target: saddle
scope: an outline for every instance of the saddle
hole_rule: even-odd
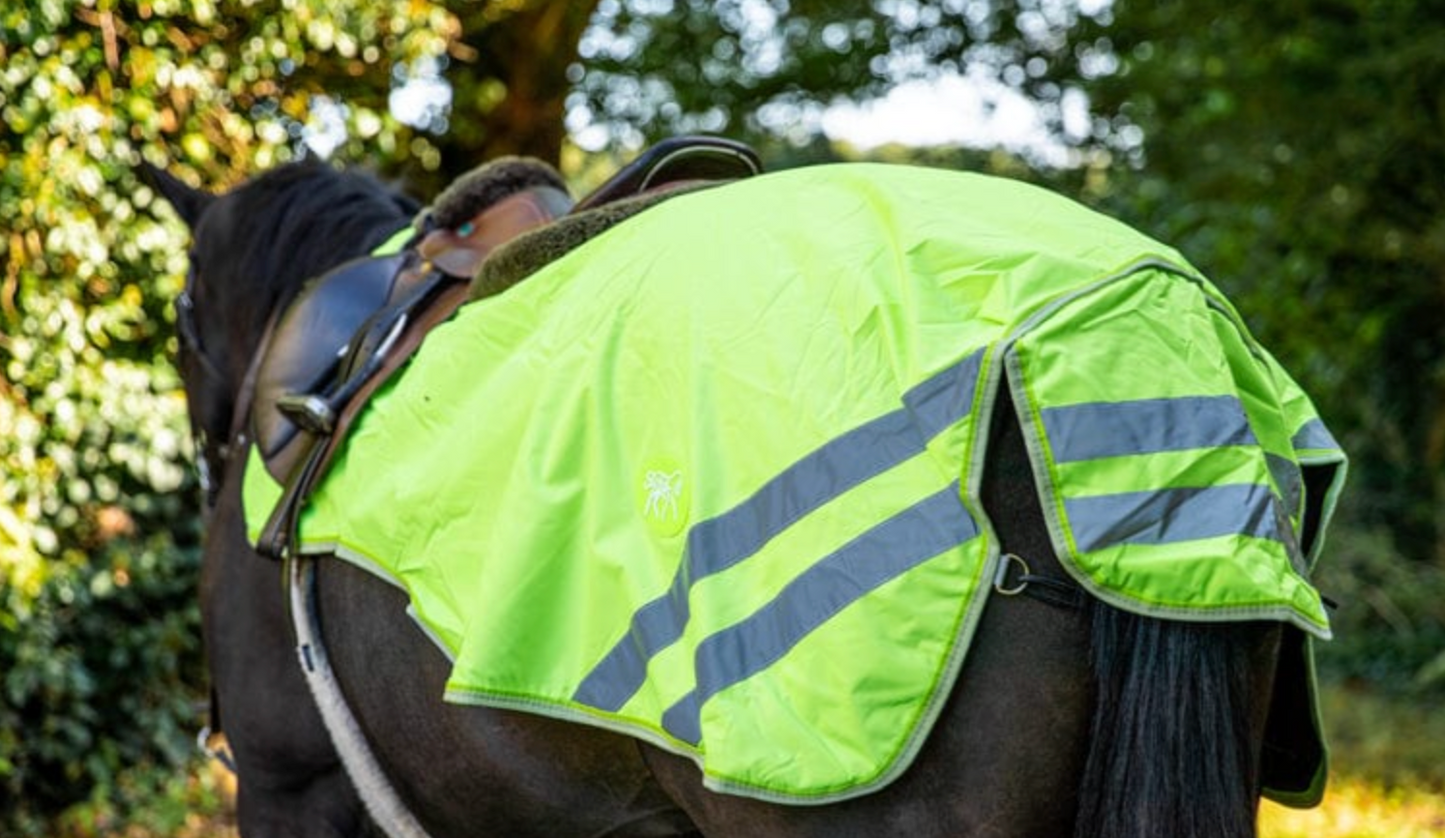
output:
[[[268,472],[284,490],[258,540],[257,551],[272,558],[284,558],[292,546],[300,513],[366,401],[413,355],[428,332],[469,300],[497,294],[609,227],[678,193],[760,173],[757,154],[744,144],[718,138],[684,136],[666,140],[651,147],[574,205],[559,174],[539,161],[508,157],[481,166],[448,188],[417,221],[415,229],[397,253],[355,259],[310,282],[269,327],[256,361],[250,423],[255,445]]]

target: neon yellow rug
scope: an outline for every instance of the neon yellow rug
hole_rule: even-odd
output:
[[[987,460],[987,417],[1002,387],[1009,387],[1026,434],[1057,553],[1090,592],[1141,613],[1195,620],[1279,619],[1324,638],[1329,626],[1300,548],[1304,468],[1334,469],[1325,518],[1343,474],[1343,456],[1300,389],[1252,339],[1222,295],[1174,251],[1057,195],[1009,180],[907,167],[854,164],[791,170],[679,197],[621,224],[502,294],[470,304],[431,336],[403,374],[374,399],[301,522],[304,550],[337,553],[406,589],[416,618],[454,662],[447,700],[523,709],[625,731],[697,760],[712,788],[776,800],[817,803],[866,793],[907,768],[955,682],[999,555],[977,496]],[[247,502],[254,537],[278,491],[260,466],[248,469]]]

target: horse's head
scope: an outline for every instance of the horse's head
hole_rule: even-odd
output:
[[[248,369],[270,318],[294,296],[307,280],[372,249],[409,222],[420,206],[372,177],[337,170],[314,161],[280,166],[222,194],[191,187],[165,171],[147,167],[142,173],[190,229],[189,272],[182,292],[175,302],[179,340],[178,367],[187,396],[196,443],[205,473],[219,483],[236,427],[236,405]]]

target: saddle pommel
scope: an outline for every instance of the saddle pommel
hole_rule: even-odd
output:
[[[565,214],[572,208],[573,202],[564,190],[550,186],[540,186],[527,189],[504,198],[455,229],[445,228],[434,230],[426,234],[417,247],[419,255],[438,269],[454,277],[470,279],[491,252],[522,233],[546,224]]]

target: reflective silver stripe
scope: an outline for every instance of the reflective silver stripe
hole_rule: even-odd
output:
[[[1324,449],[1341,450],[1341,447],[1321,420],[1316,418],[1307,421],[1292,438],[1291,443],[1296,450],[1313,449]]]
[[[1234,395],[1146,399],[1120,402],[1097,402],[1045,408],[1040,411],[1055,462],[1070,462],[1110,457],[1223,446],[1255,444],[1256,440],[1240,400]]]
[[[684,558],[666,594],[641,606],[633,615],[629,630],[585,678],[573,696],[576,701],[607,711],[618,711],[645,681],[647,660],[680,638],[691,613],[686,594],[693,583],[742,562],[796,521],[860,484],[923,452],[928,441],[969,413],[984,351],[979,350],[908,391],[903,398],[903,406],[829,441],[784,470],[739,505],[714,518],[697,523],[688,533]]]
[[[1268,468],[1282,496],[1284,502],[1291,515],[1297,514],[1303,499],[1303,485],[1300,467],[1292,460],[1286,457],[1266,452],[1265,457]]]
[[[959,483],[955,483],[889,519],[822,559],[786,586],[775,598],[746,619],[703,639],[695,653],[696,688],[667,710],[661,719],[663,728],[680,740],[697,746],[701,738],[699,713],[701,705],[717,693],[758,673],[783,657],[801,640],[838,613],[877,588],[918,565],[978,536],[979,528],[959,498]]]
[[[1082,497],[1065,500],[1065,509],[1080,553],[1120,544],[1164,544],[1237,534],[1283,541],[1274,507],[1275,497],[1268,487],[1255,484],[1236,484],[1199,488],[1183,488]]]

